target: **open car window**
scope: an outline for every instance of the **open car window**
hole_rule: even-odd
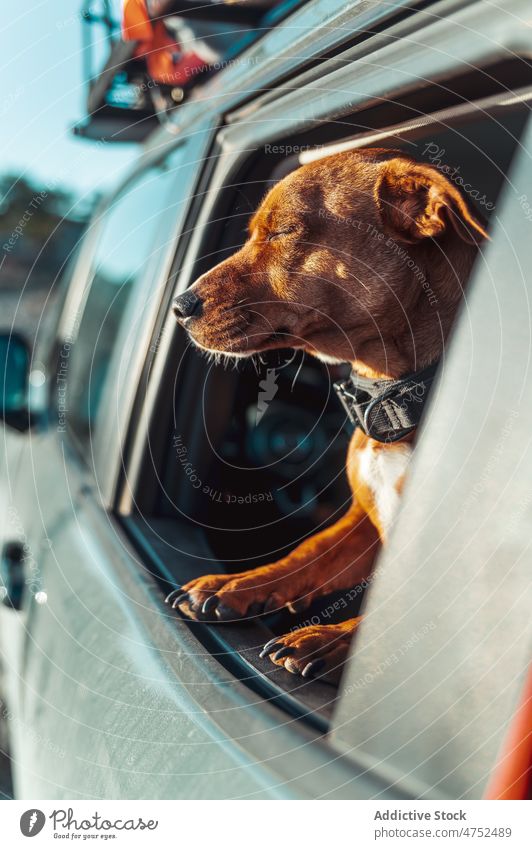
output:
[[[345,366],[326,366],[316,360],[290,351],[271,352],[260,361],[240,363],[238,369],[217,367],[186,343],[185,336],[171,326],[163,333],[157,376],[161,380],[159,397],[150,412],[151,421],[144,465],[136,468],[138,486],[127,521],[130,532],[142,547],[166,591],[199,575],[224,571],[233,573],[276,560],[291,550],[303,539],[339,518],[347,508],[350,496],[345,478],[345,457],[350,430],[331,383],[345,375]],[[342,124],[343,138],[338,136],[338,122],[323,123],[317,130],[311,121],[307,133],[289,135],[279,144],[264,142],[268,124],[257,122],[254,131],[246,124],[247,149],[255,149],[253,156],[241,152],[241,126],[223,129],[223,147],[217,150],[213,180],[194,231],[188,260],[179,264],[179,290],[234,251],[246,238],[247,220],[269,187],[305,159],[335,150],[339,144],[367,145],[364,114]],[[488,220],[494,209],[528,114],[522,102],[507,103],[496,95],[466,109],[460,105],[449,107],[421,125],[386,125],[387,110],[382,108],[379,145],[406,150],[437,166],[451,161],[465,184],[477,189],[471,203],[481,217]],[[303,683],[258,657],[261,646],[271,637],[310,624],[328,624],[359,614],[366,601],[367,584],[319,600],[301,615],[286,612],[216,629],[202,623],[181,621],[180,627],[191,628],[216,656],[243,680],[287,709],[323,729],[332,720],[341,690],[320,682]],[[345,123],[358,123],[365,131],[346,136]]]

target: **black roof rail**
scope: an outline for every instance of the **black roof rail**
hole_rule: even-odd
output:
[[[271,7],[272,3],[243,5],[219,3],[201,3],[196,0],[147,0],[147,6],[151,19],[157,19],[167,16],[173,15],[191,20],[200,20],[220,23],[257,25],[264,15],[265,8]]]

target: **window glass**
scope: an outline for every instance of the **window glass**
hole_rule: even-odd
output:
[[[166,208],[170,176],[167,169],[159,166],[146,172],[120,195],[105,213],[85,292],[85,300],[77,333],[73,334],[75,340],[68,354],[66,363],[60,363],[58,368],[66,370],[68,422],[82,442],[88,442],[91,426],[96,418],[112,354],[133,288],[140,282],[151,259],[158,248],[157,232],[160,214]]]

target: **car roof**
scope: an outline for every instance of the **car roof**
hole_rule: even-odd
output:
[[[350,42],[357,33],[367,31],[368,36],[372,34],[371,28],[390,19],[412,4],[407,0],[397,0],[393,3],[378,3],[369,8],[360,6],[360,0],[346,0],[333,9],[330,0],[311,0],[283,21],[283,26],[273,29],[238,56],[228,62],[208,82],[194,90],[190,99],[178,108],[144,143],[136,163],[114,192],[119,191],[132,176],[170,148],[185,131],[204,117],[207,108],[212,115],[221,117],[264,95],[273,97],[284,90],[281,82],[310,67],[316,56],[323,58]]]

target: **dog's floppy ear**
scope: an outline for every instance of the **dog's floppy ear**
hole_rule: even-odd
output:
[[[402,241],[413,243],[425,238],[437,238],[451,225],[462,239],[470,244],[479,244],[483,238],[489,238],[483,226],[475,219],[457,188],[435,168],[398,157],[390,160],[385,165],[375,184],[375,199],[384,223]]]

